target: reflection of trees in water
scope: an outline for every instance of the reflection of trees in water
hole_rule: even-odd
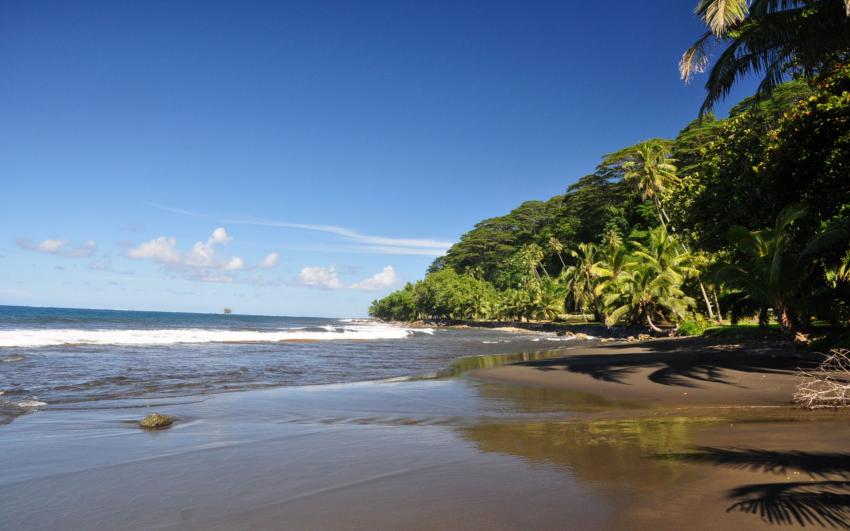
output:
[[[734,502],[727,511],[739,511],[760,516],[763,521],[779,525],[813,525],[850,529],[850,454],[840,453],[812,453],[797,451],[772,451],[748,449],[702,447],[693,452],[664,455],[665,460],[681,460],[769,473],[794,474],[804,474],[809,476],[809,481],[792,481],[743,485],[729,491],[728,496]]]
[[[481,451],[507,454],[519,457],[536,465],[553,465],[567,469],[582,480],[594,482],[605,482],[604,486],[621,487],[625,484],[641,488],[673,482],[683,474],[684,468],[673,462],[646,458],[662,453],[679,452],[690,446],[690,430],[698,423],[712,422],[716,419],[690,419],[678,418],[576,422],[513,422],[487,423],[457,428],[461,435],[476,445]]]
[[[439,376],[458,376],[470,371],[474,370],[491,368],[511,363],[524,362],[543,360],[561,355],[563,355],[563,351],[540,351],[536,352],[528,352],[508,354],[483,355],[469,356],[457,359],[446,369]]]
[[[508,403],[511,409],[528,413],[551,412],[580,412],[606,410],[640,409],[645,406],[636,401],[616,400],[599,395],[566,389],[533,386],[511,385],[496,383],[477,383],[477,391],[479,395],[492,401],[503,401]]]

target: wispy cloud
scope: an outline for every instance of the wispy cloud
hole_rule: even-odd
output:
[[[56,239],[49,239],[36,243],[31,242],[28,238],[19,238],[15,241],[19,247],[25,250],[66,257],[77,258],[89,257],[93,255],[97,249],[96,241],[90,240],[78,245],[73,245],[66,240]]]
[[[348,228],[329,225],[295,223],[255,218],[235,218],[227,221],[232,224],[241,224],[298,229],[319,232],[336,235],[355,242],[376,246],[387,246],[399,248],[407,248],[428,249],[434,251],[445,251],[451,246],[451,242],[428,239],[400,238],[370,235]]]
[[[451,247],[452,242],[425,238],[403,238],[366,234],[351,228],[332,225],[300,223],[260,218],[249,216],[240,216],[223,219],[216,219],[199,212],[160,205],[153,203],[145,203],[150,206],[165,211],[189,217],[209,220],[228,225],[249,225],[301,230],[323,233],[337,236],[356,245],[345,245],[335,249],[339,251],[379,254],[441,256]]]

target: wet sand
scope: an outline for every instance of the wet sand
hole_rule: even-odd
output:
[[[788,406],[784,386],[794,379],[789,359],[772,357],[708,359],[713,347],[694,343],[662,344],[605,346],[565,350],[550,361],[535,355],[515,366],[489,369],[447,379],[270,389],[157,402],[126,400],[48,408],[0,428],[0,521],[4,529],[679,529],[769,529],[781,524],[846,527],[850,524],[850,417],[841,412],[804,412]],[[132,423],[151,410],[175,415],[180,422],[166,431],[144,432]],[[534,386],[524,385],[521,375],[543,374]]]
[[[540,360],[530,360],[494,368],[486,371],[474,370],[469,375],[486,380],[525,385],[570,389],[622,400],[634,400],[669,406],[703,405],[756,406],[789,406],[797,381],[796,374],[800,368],[811,368],[817,361],[810,353],[793,351],[780,346],[768,344],[729,344],[701,338],[647,341],[643,343],[603,344],[566,349],[563,355]]]

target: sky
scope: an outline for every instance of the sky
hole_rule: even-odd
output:
[[[226,306],[245,314],[363,317],[371,301],[423,276],[430,263],[482,219],[505,214],[525,200],[549,198],[592,171],[603,155],[651,137],[672,137],[696,115],[704,94],[704,77],[684,86],[676,72],[679,55],[703,30],[688,1],[621,2],[420,2],[148,1],[0,2],[0,304],[175,311],[219,312]],[[718,108],[719,114],[753,89],[746,81]]]

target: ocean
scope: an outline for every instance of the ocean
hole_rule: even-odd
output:
[[[51,308],[0,306],[0,424],[43,407],[117,399],[182,397],[278,386],[298,386],[438,376],[451,368],[454,361],[464,357],[543,350],[564,339],[545,333],[519,333],[495,329],[412,328],[370,320]]]

